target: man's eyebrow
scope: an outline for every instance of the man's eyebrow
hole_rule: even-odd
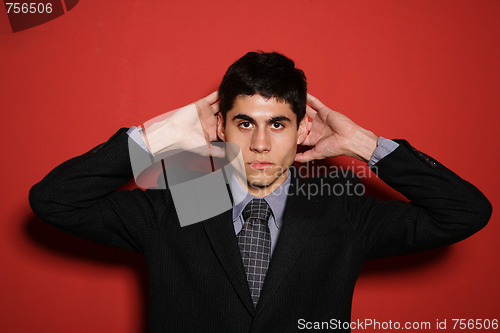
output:
[[[280,121],[284,121],[291,122],[290,118],[289,118],[285,116],[277,116],[275,117],[274,117],[268,120],[268,123],[272,123]]]
[[[253,123],[257,122],[251,117],[247,115],[243,114],[238,114],[233,117],[233,120],[240,119],[248,121],[252,123]],[[272,123],[280,121],[284,121],[291,122],[290,118],[289,118],[285,116],[275,116],[277,117],[273,117],[268,120],[267,123]]]
[[[251,117],[247,115],[243,114],[238,114],[234,116],[232,120],[240,119],[248,121],[252,123],[255,123],[255,120]]]

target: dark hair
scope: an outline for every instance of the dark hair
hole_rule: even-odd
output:
[[[239,59],[229,67],[224,76],[218,90],[220,102],[220,109],[225,123],[226,119],[226,113],[233,108],[235,99],[241,95],[245,95],[250,96],[258,94],[266,98],[274,98],[279,101],[288,103],[297,117],[297,127],[305,115],[307,99],[307,84],[305,75],[303,71],[295,67],[294,61],[281,54],[274,52],[267,53],[260,51],[258,52],[249,52]]]

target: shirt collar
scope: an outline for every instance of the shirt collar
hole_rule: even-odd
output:
[[[282,220],[289,188],[291,181],[291,171],[289,168],[287,178],[278,188],[263,198],[269,205],[277,227],[281,229]],[[255,197],[248,193],[244,187],[239,182],[234,174],[231,178],[231,191],[234,203],[233,210],[233,223],[237,221],[246,205]]]

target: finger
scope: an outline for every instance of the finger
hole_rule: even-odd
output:
[[[204,98],[203,99],[210,105],[215,103],[218,99],[218,91],[214,91],[209,95]]]
[[[313,119],[312,118],[307,116],[308,118],[306,123],[307,127],[306,126],[308,133],[312,130],[313,123]]]
[[[312,146],[310,137],[308,137],[310,136],[306,137],[302,143],[299,145],[304,146]]]
[[[311,106],[307,105],[306,106],[306,115],[310,117],[314,120],[315,116],[317,115],[317,111],[312,108]]]
[[[318,159],[318,160],[323,158],[322,155],[321,155],[314,150],[314,148],[304,152],[298,153],[296,154],[295,161],[302,163],[305,163],[314,160]]]
[[[318,110],[326,106],[319,100],[319,99],[312,95],[308,93],[307,96],[307,102],[311,104],[311,105],[314,109]]]
[[[211,117],[215,115],[219,112],[220,104],[221,103],[217,102],[211,105],[207,103],[207,102],[204,98],[196,103],[194,103],[198,105],[201,112],[204,116],[209,116]]]
[[[220,108],[220,103],[218,102],[214,103],[216,104],[212,104],[211,109],[212,107],[213,114],[215,115],[219,112]]]
[[[311,132],[304,140],[301,144],[301,146],[314,146],[319,140],[320,139],[316,136],[311,135]]]

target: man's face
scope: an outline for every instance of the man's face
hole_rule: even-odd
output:
[[[297,129],[297,117],[288,103],[278,101],[274,99],[266,99],[260,95],[238,96],[235,100],[233,108],[227,112],[225,125],[223,124],[222,117],[219,113],[218,135],[223,141],[237,144],[240,148],[245,165],[246,175],[250,193],[259,191],[267,195],[274,190],[286,180],[288,168],[294,161],[298,144],[304,140],[307,133],[305,120],[301,122],[299,129]]]

